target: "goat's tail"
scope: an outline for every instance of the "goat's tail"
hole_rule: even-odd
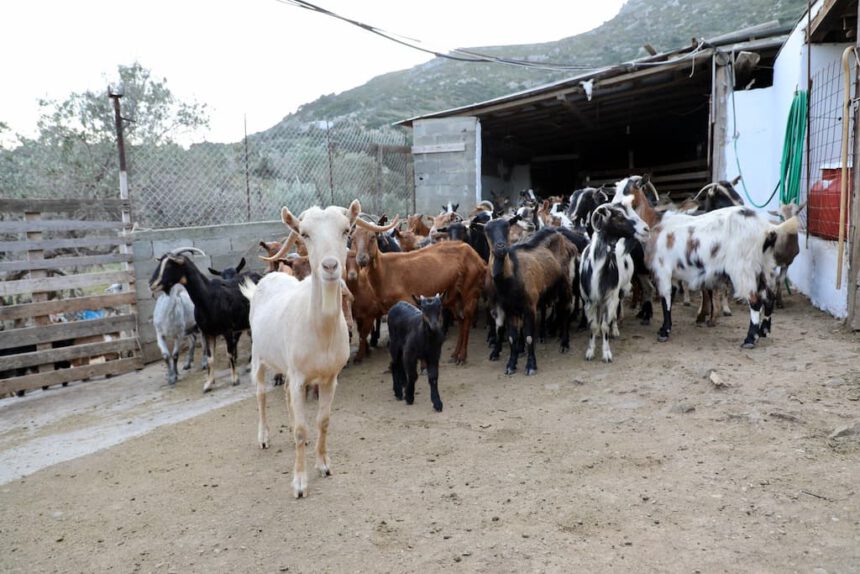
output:
[[[239,288],[243,296],[247,298],[249,301],[253,299],[257,289],[257,285],[247,276],[244,281],[240,283]]]

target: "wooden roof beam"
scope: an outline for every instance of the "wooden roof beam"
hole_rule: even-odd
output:
[[[594,129],[594,124],[566,94],[559,94],[555,98],[561,102],[562,106],[572,114],[581,123],[588,129]]]

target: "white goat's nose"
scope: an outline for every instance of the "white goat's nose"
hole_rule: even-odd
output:
[[[339,264],[336,258],[330,257],[326,257],[321,263],[323,270],[329,273],[333,273],[336,272]]]

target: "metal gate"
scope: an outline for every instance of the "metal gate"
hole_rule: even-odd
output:
[[[131,209],[127,200],[33,199],[0,199],[0,313],[0,396],[35,388],[125,373],[143,366],[138,339],[130,230],[121,217]]]

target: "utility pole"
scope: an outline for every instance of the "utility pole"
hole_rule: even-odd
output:
[[[123,225],[121,233],[125,238],[131,234],[131,205],[129,199],[127,169],[123,131],[123,120],[121,114],[120,100],[123,96],[122,89],[115,89],[108,87],[108,97],[113,100],[113,105],[115,113],[115,125],[119,158],[119,172],[120,198],[123,202],[121,209],[121,214]],[[133,261],[123,262],[123,267],[130,279],[135,277]],[[120,253],[126,255],[134,252],[128,242],[123,242],[119,248]],[[130,282],[122,284],[122,291],[129,291],[134,284]],[[139,323],[135,330],[135,336],[140,332]],[[126,337],[125,332],[121,336]]]

